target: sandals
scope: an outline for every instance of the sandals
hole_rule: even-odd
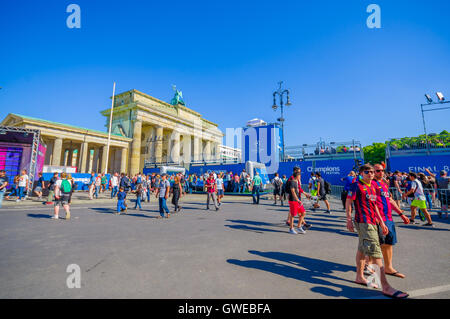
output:
[[[393,273],[389,273],[385,272],[386,275],[395,276],[393,277],[403,278],[401,279],[405,278],[405,276],[399,272],[397,271]],[[401,276],[399,275],[403,275],[403,277]]]
[[[409,297],[409,294],[406,293],[399,290],[398,290],[392,295],[388,295],[390,294],[383,293],[384,296],[394,299],[404,299]],[[398,296],[401,294],[405,294],[405,296],[401,297]]]

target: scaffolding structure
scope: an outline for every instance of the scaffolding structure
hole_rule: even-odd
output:
[[[38,153],[38,149],[40,142],[40,130],[36,129],[31,129],[16,127],[4,126],[0,126],[0,133],[5,134],[9,132],[16,133],[31,134],[33,135],[32,144],[31,156],[30,161],[28,186],[26,196],[31,196],[36,173],[37,157]]]

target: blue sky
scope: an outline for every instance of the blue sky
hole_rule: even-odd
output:
[[[368,144],[396,137],[420,135],[423,131],[419,104],[424,102],[423,94],[441,91],[450,99],[450,1],[378,1],[347,0],[335,1],[133,1],[40,1],[0,1],[0,87],[0,119],[12,112],[104,131],[105,120],[98,112],[109,107],[113,81],[117,82],[117,92],[136,89],[168,102],[173,96],[172,83],[182,90],[187,106],[199,112],[206,118],[217,123],[224,132],[227,127],[241,127],[247,120],[257,117],[273,123],[279,115],[272,110],[272,93],[281,79],[291,91],[292,106],[286,110],[286,146],[317,142],[320,137],[328,141],[345,141],[354,138]],[[428,132],[439,132],[449,128],[449,110],[426,114]],[[66,25],[66,8],[71,2],[81,6],[81,29],[69,29]],[[381,8],[381,29],[368,29],[366,6],[376,2]]]

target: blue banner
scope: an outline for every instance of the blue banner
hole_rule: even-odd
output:
[[[72,173],[69,175],[71,175],[76,185],[75,191],[76,190],[87,190],[89,189],[88,184],[90,180],[91,174],[87,173]],[[44,181],[48,182],[52,178],[54,173],[43,173],[43,175]],[[108,189],[109,185],[110,174],[106,174],[107,182],[107,187]],[[61,174],[59,174],[60,178]],[[97,176],[98,174],[94,175]]]
[[[406,156],[392,157],[388,159],[388,166],[390,171],[413,172],[419,173],[422,172],[426,174],[425,169],[429,169],[432,173],[437,174],[442,170],[446,170],[448,173],[450,166],[450,155],[424,155],[422,156]]]

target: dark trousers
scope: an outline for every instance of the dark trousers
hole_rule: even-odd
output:
[[[252,191],[253,203],[258,204],[259,204],[260,196],[260,186],[258,186],[254,185]],[[256,192],[256,197],[255,195]]]

